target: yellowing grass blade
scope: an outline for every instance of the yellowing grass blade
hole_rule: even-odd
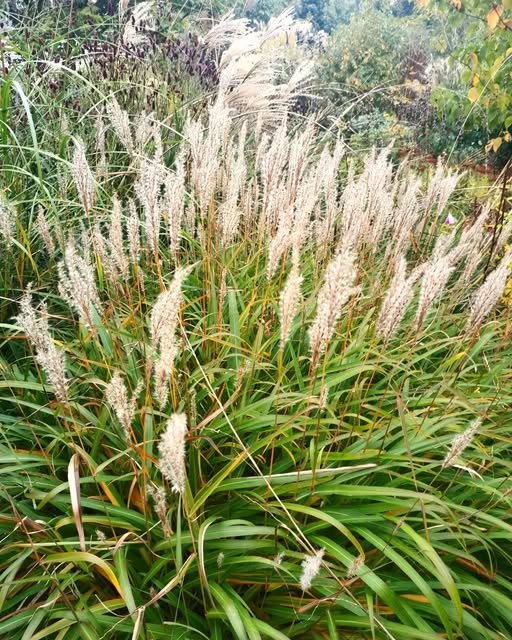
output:
[[[123,600],[125,599],[119,582],[113,570],[106,561],[89,552],[63,552],[65,553],[49,554],[42,562],[49,563],[55,563],[70,562],[74,564],[81,562],[88,564],[94,565],[103,576],[112,584]]]

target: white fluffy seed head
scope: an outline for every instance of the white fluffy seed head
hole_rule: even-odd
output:
[[[313,581],[319,573],[324,553],[324,549],[320,549],[313,555],[306,555],[301,565],[302,567],[302,573],[300,579],[300,584],[303,591],[310,589]]]
[[[186,414],[173,414],[167,422],[165,430],[161,437],[158,447],[160,459],[160,469],[162,474],[169,482],[173,491],[177,493],[183,493],[185,489],[186,472],[185,465],[185,438],[187,434]]]

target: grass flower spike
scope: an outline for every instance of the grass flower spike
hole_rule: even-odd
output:
[[[161,437],[158,445],[160,468],[162,475],[167,479],[171,486],[173,492],[179,493],[183,493],[185,489],[186,472],[185,465],[185,439],[187,432],[186,418],[185,414],[174,414],[167,422],[165,430]]]

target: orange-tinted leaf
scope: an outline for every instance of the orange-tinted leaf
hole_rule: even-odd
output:
[[[478,74],[475,74],[472,80],[472,86],[475,87],[479,84],[480,80],[480,78]]]
[[[416,4],[418,8],[423,8],[427,6],[429,4],[430,0],[416,0]]]
[[[451,6],[455,8],[458,11],[460,11],[462,7],[462,1],[460,0],[450,0],[450,2]]]
[[[476,67],[478,64],[478,58],[476,54],[477,53],[472,52],[470,55],[471,60],[473,67]]]
[[[503,137],[504,141],[509,142],[511,141],[512,137],[512,135],[508,132],[506,132]]]
[[[487,20],[488,24],[491,29],[495,29],[499,22],[503,12],[503,5],[495,5],[489,12],[487,16]]]
[[[496,138],[490,140],[488,144],[486,145],[485,149],[488,154],[492,149],[495,153],[499,150],[499,149],[503,141],[504,140],[500,137],[496,137]]]
[[[473,86],[469,91],[468,94],[468,98],[472,103],[476,102],[479,98],[481,94],[481,92],[477,87]]]

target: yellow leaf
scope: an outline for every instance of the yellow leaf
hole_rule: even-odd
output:
[[[462,7],[462,1],[460,0],[450,0],[450,2],[451,6],[455,8],[458,11],[460,11]]]
[[[503,0],[503,7],[506,9],[512,9],[512,0]]]
[[[478,65],[478,58],[476,54],[477,53],[472,52],[470,55],[471,60],[474,68],[475,67]]]
[[[473,86],[469,91],[468,94],[468,99],[473,103],[477,101],[479,99],[480,95],[480,90],[476,87]]]
[[[506,132],[503,137],[504,141],[508,142],[512,139],[512,135],[508,132]]]
[[[499,22],[503,11],[503,5],[495,5],[489,12],[487,16],[487,20],[488,24],[491,29],[495,29]]]
[[[494,139],[490,140],[489,144],[492,148],[492,150],[493,150],[495,154],[501,146],[502,141],[503,143],[503,138],[502,138],[498,136],[497,138],[492,138]]]
[[[423,8],[427,6],[429,4],[430,0],[416,0],[416,4],[418,8]]]
[[[475,87],[479,84],[480,80],[480,78],[478,74],[475,74],[472,80],[472,86]]]

